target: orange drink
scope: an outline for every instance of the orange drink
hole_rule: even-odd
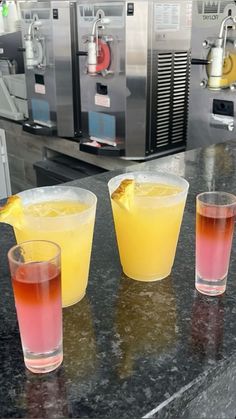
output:
[[[62,268],[62,301],[63,307],[71,305],[82,299],[85,294],[88,280],[89,269],[96,207],[96,196],[91,192],[81,188],[66,186],[49,186],[25,191],[18,194],[22,208],[22,212],[16,209],[9,214],[9,223],[13,225],[17,242],[19,243],[30,240],[49,240],[58,244],[61,248]],[[14,220],[14,211],[16,215]]]
[[[164,278],[170,274],[174,260],[179,233],[188,189],[188,182],[180,177],[159,172],[136,172],[120,175],[110,180],[108,185],[110,193],[115,227],[121,263],[125,274],[131,278],[142,281],[152,281]]]

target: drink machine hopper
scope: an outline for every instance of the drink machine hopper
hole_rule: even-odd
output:
[[[222,1],[201,1],[193,2],[192,48],[192,67],[191,72],[190,95],[189,123],[187,144],[189,149],[219,142],[235,138],[235,128],[236,122],[235,117],[236,95],[235,91],[236,85],[236,5],[234,1],[220,0]]]
[[[54,1],[46,2],[24,1],[20,3],[21,16],[23,25],[23,41],[25,61],[25,68],[27,87],[27,92],[29,107],[29,120],[24,124],[23,129],[35,134],[56,135],[64,137],[77,137],[80,133],[80,104],[79,81],[76,52],[78,51],[77,40],[76,2],[72,1]]]
[[[78,22],[81,99],[81,109],[83,133],[87,138],[80,146],[81,150],[98,154],[122,155],[128,159],[143,159],[157,155],[168,154],[185,148],[188,110],[188,101],[190,58],[190,42],[192,2],[179,0],[121,1],[107,1],[99,2],[82,0],[78,6]]]

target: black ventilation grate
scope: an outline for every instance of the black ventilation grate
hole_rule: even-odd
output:
[[[188,105],[189,87],[189,73],[190,65],[189,52],[184,51],[174,52],[165,52],[159,53],[154,50],[153,59],[153,67],[154,69],[152,77],[151,130],[151,152],[155,152],[161,148],[170,148],[174,147],[176,143],[181,143],[185,144],[186,140],[186,132]]]

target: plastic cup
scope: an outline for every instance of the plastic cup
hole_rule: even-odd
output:
[[[61,268],[60,249],[58,245],[52,242],[38,240],[25,242],[11,248],[8,253],[8,257],[18,321],[25,365],[31,371],[35,373],[45,373],[56,369],[61,363],[63,359],[62,338],[62,314],[61,291]]]
[[[80,188],[68,186],[49,186],[27,190],[18,194],[22,201],[23,207],[23,215],[21,223],[17,222],[15,226],[13,225],[16,237],[18,243],[29,240],[49,240],[58,244],[61,248],[62,268],[62,301],[63,307],[69,306],[81,300],[85,296],[88,280],[95,217],[97,198],[93,193],[87,190]]]
[[[174,260],[189,184],[186,180],[178,176],[161,172],[150,172],[134,172],[122,174],[111,179],[108,184],[110,195],[117,189],[123,180],[128,179],[133,179],[137,188],[135,186],[132,204],[129,209],[121,205],[111,198],[112,209],[121,263],[124,273],[130,278],[142,281],[152,281],[159,280],[166,277],[170,274]],[[159,186],[162,188],[160,192],[156,192]],[[164,191],[168,188],[168,192]]]

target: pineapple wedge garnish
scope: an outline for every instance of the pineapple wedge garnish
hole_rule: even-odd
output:
[[[0,222],[4,222],[12,225],[13,227],[20,224],[22,220],[23,212],[22,202],[20,198],[16,195],[11,195],[8,199],[5,205],[1,207],[0,208]]]
[[[132,207],[134,196],[134,189],[135,183],[134,179],[124,179],[120,184],[118,188],[112,193],[111,197],[113,201],[117,203],[120,207],[124,208],[129,211]]]

